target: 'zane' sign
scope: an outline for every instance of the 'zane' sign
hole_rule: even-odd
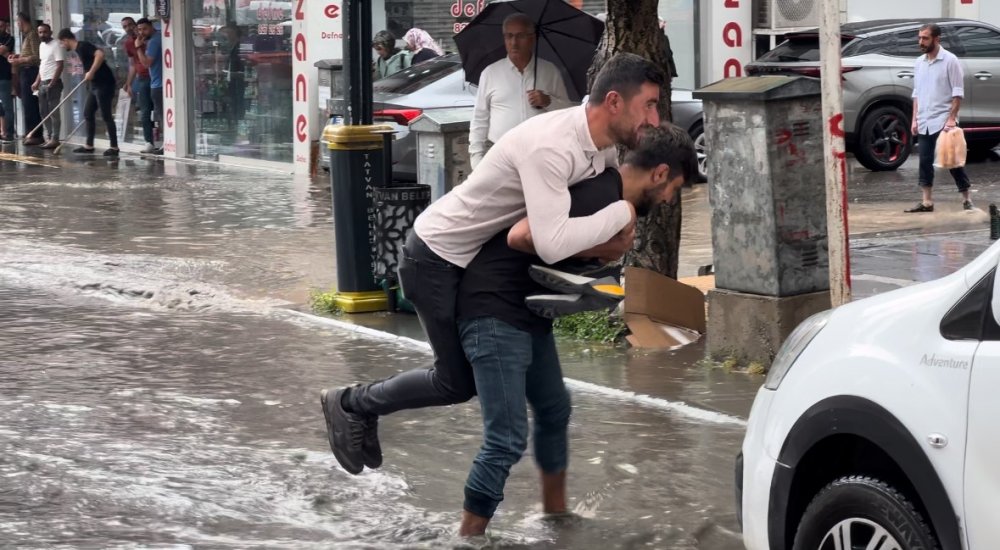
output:
[[[308,173],[311,166],[312,142],[318,139],[323,127],[315,114],[319,111],[318,72],[314,64],[317,60],[342,58],[343,44],[342,26],[343,22],[341,3],[331,0],[294,0],[292,24],[293,78],[293,154],[296,173]]]
[[[702,79],[705,84],[723,79],[743,76],[743,66],[752,61],[752,17],[751,0],[709,0],[708,23],[709,32],[703,35],[703,51],[707,52],[704,58]]]

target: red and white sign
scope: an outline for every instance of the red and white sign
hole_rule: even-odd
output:
[[[702,81],[706,84],[727,78],[744,76],[744,66],[752,60],[752,13],[751,0],[710,0],[702,5],[707,5],[703,27],[709,30],[702,37],[703,45]]]
[[[184,156],[182,151],[179,156],[177,145],[177,129],[174,123],[174,114],[177,110],[177,100],[175,92],[176,84],[176,66],[174,62],[176,49],[174,35],[170,20],[164,20],[161,25],[161,30],[163,69],[163,120],[160,130],[162,135],[164,155],[170,157]]]
[[[318,84],[318,70],[314,65],[318,60],[342,58],[342,8],[340,2],[331,0],[294,0],[292,19],[293,71],[293,114],[294,122],[293,149],[295,172],[308,174],[311,164],[312,142],[318,140],[323,127],[318,116],[319,108],[323,107],[328,93],[321,94]]]

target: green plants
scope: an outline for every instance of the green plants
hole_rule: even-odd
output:
[[[315,289],[310,292],[309,302],[311,310],[317,314],[329,316],[338,316],[344,312],[337,304],[335,299],[336,295],[336,291],[323,291]]]
[[[627,333],[627,328],[622,318],[607,310],[583,312],[558,318],[554,323],[554,330],[556,335],[564,338],[581,341],[609,343],[616,343],[622,340]]]

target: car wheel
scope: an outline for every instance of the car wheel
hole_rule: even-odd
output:
[[[698,172],[695,183],[703,183],[707,182],[707,151],[705,135],[703,123],[699,122],[693,127],[689,133],[693,141],[697,157],[698,165]]]
[[[912,148],[911,124],[909,116],[896,106],[886,105],[874,109],[864,117],[858,137],[856,156],[860,164],[873,171],[886,171],[895,170],[907,160]]]
[[[903,495],[884,482],[866,477],[851,476],[841,478],[827,485],[809,504],[800,522],[793,546],[794,550],[845,550],[858,548],[884,550],[936,550],[938,545],[927,524],[909,500]]]

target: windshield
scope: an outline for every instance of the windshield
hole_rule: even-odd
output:
[[[461,64],[455,59],[432,59],[408,68],[373,82],[373,89],[374,93],[409,94],[421,89],[461,69]]]

